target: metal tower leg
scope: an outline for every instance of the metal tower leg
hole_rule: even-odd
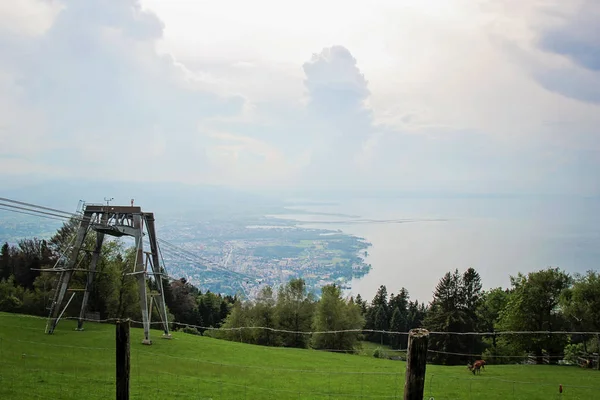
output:
[[[157,276],[155,275],[155,279],[157,279],[157,284],[160,295],[156,297],[155,301],[156,301],[157,306],[162,322],[163,327],[164,337],[169,338],[171,337],[169,330],[167,315],[165,302],[163,296],[164,292],[163,291],[163,287],[161,277],[161,275]]]
[[[60,307],[62,303],[75,267],[77,262],[78,255],[86,236],[90,221],[89,215],[84,214],[83,218],[78,229],[77,236],[73,248],[69,257],[65,272],[61,276],[58,285],[58,289],[55,294],[55,298],[51,306],[51,311],[49,317],[50,321],[48,333],[52,334],[58,323],[59,319],[57,318],[60,311]]]
[[[104,237],[104,233],[100,232],[97,232],[96,237],[96,245],[93,253],[92,258],[87,277],[87,280],[82,302],[81,307],[80,315],[78,321],[78,325],[77,330],[83,330],[83,325],[85,317],[85,313],[87,308],[87,304],[92,287],[95,277],[95,273],[97,264],[101,251]],[[106,224],[108,218],[108,214],[104,213],[101,220],[102,224]]]
[[[152,258],[152,263],[151,263],[153,275],[156,282],[159,294],[155,299],[162,323],[165,338],[170,338],[171,336],[169,332],[168,318],[166,308],[162,278],[162,273],[160,266],[157,241],[155,231],[154,219],[152,213],[146,216],[146,226],[149,236]]]
[[[133,216],[133,223],[135,231],[136,257],[136,263],[134,272],[138,281],[139,295],[142,318],[144,333],[144,339],[141,343],[150,345],[152,343],[149,336],[149,330],[150,328],[148,311],[145,269],[143,246],[143,221],[141,213]]]

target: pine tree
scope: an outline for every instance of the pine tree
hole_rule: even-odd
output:
[[[466,331],[478,331],[481,325],[479,318],[478,310],[483,300],[483,296],[481,279],[479,273],[472,268],[468,268],[463,274],[460,287],[461,291],[461,299],[465,312],[465,324],[463,328]],[[475,354],[480,354],[483,350],[483,337],[474,335],[470,337],[470,343],[467,344],[469,349],[468,353]]]
[[[386,310],[383,305],[379,305],[379,306],[375,315],[375,325],[374,329],[378,331],[384,331],[388,330],[388,319]],[[376,336],[378,335],[380,344],[384,344],[385,338],[386,338],[386,334],[382,332],[378,332]]]
[[[369,330],[377,330],[377,326],[376,315],[380,307],[383,307],[385,317],[388,322],[390,316],[388,310],[388,300],[387,289],[385,285],[381,285],[379,288],[366,312],[366,319],[365,328]],[[375,342],[380,342],[382,337],[378,334],[370,333],[367,336],[367,340]]]
[[[433,300],[424,322],[425,326],[432,331],[443,332],[462,332],[473,331],[478,325],[476,312],[481,296],[481,284],[479,274],[470,267],[461,277],[457,269],[453,273],[447,272],[436,287]],[[479,352],[481,348],[481,338],[473,336],[451,335],[435,335],[430,339],[431,349],[446,353],[436,353],[433,361],[446,364],[458,364],[470,361],[470,357],[450,353],[470,354]]]
[[[408,305],[407,320],[406,330],[409,331],[411,329],[418,328],[422,327],[428,311],[424,303],[419,303],[417,299],[414,301],[409,301]]]
[[[10,247],[8,243],[4,243],[0,251],[0,281],[7,279],[13,272],[11,266],[11,260]]]
[[[393,310],[390,326],[390,330],[393,332],[405,332],[406,326],[406,321],[402,313],[398,307]],[[407,335],[392,334],[390,340],[390,345],[395,349],[399,349],[402,342],[401,338],[402,339]]]
[[[355,303],[360,307],[362,316],[365,316],[367,312],[367,305],[365,299],[364,301],[359,293],[356,298]]]
[[[406,313],[408,305],[409,299],[409,293],[403,286],[397,295],[391,295],[389,300],[388,309],[391,313],[397,307],[401,313]]]

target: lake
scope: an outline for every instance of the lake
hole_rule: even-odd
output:
[[[355,199],[343,201],[336,205],[319,205],[301,206],[302,209],[317,213],[347,214],[351,217],[304,214],[295,214],[292,207],[289,214],[280,217],[297,219],[302,226],[338,230],[363,237],[372,243],[367,260],[374,267],[368,275],[352,282],[349,294],[359,294],[370,301],[380,285],[385,284],[389,293],[396,292],[403,286],[407,288],[412,298],[427,302],[431,300],[435,286],[444,273],[458,268],[460,272],[471,266],[481,274],[484,288],[510,286],[510,276],[553,266],[574,273],[598,268],[600,264],[600,199],[532,197],[526,198],[437,198]]]

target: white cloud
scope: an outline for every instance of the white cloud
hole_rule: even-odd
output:
[[[56,17],[62,8],[60,2],[52,0],[21,0],[13,2],[7,1],[0,3],[0,34],[9,34],[23,36],[38,36],[44,34],[52,25]]]
[[[557,191],[600,192],[594,177],[599,169],[600,75],[596,64],[593,17],[599,11],[593,2],[462,0],[381,1],[374,3],[333,1],[277,2],[267,0],[206,2],[143,0],[27,1],[12,8],[0,5],[0,49],[0,158],[32,173],[44,165],[63,175],[117,176],[121,179],[152,179],[203,182],[255,187],[260,185],[431,188],[478,191]]]

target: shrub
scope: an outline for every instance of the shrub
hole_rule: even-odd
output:
[[[193,327],[186,326],[180,330],[183,332],[189,334],[200,335],[200,333],[197,328]]]
[[[583,343],[580,343],[576,344],[567,344],[564,349],[564,359],[567,363],[572,364],[579,364],[578,359],[579,355],[582,354],[584,350]]]
[[[383,349],[379,347],[377,347],[373,352],[373,357],[378,358],[387,358],[387,356]]]

